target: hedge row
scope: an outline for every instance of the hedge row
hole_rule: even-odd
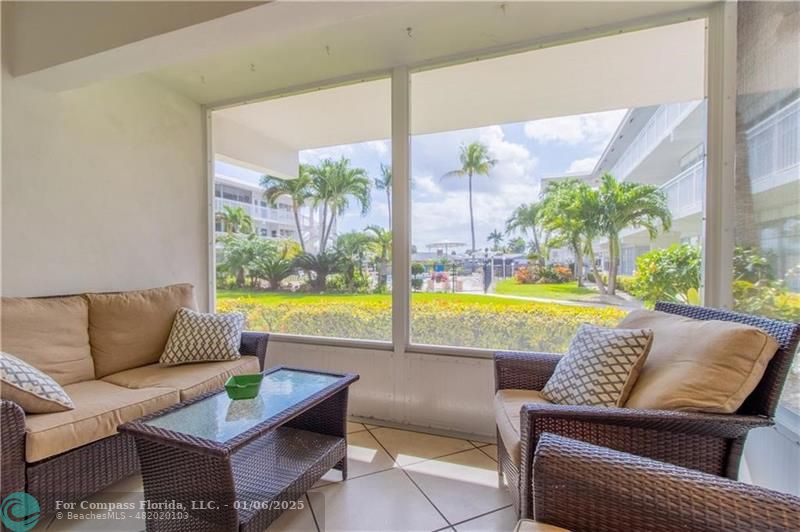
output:
[[[532,302],[528,305],[481,304],[441,301],[413,302],[412,311],[412,339],[414,343],[496,349],[555,352],[564,352],[580,323],[614,326],[624,315],[624,311],[610,307],[596,308]],[[336,301],[322,303],[263,305],[253,302],[232,299],[219,301],[217,309],[221,312],[239,311],[246,315],[249,329],[295,334],[379,340],[391,340],[391,306],[388,302]]]

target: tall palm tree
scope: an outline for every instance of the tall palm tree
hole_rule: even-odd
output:
[[[324,253],[336,219],[349,205],[351,200],[355,200],[360,206],[363,215],[368,212],[370,205],[370,194],[371,182],[364,169],[351,167],[349,159],[342,157],[336,161],[329,159],[324,160],[318,167],[314,168],[311,185],[313,192],[312,200],[316,206],[322,205],[321,230],[319,252]]]
[[[540,215],[542,208],[541,203],[534,202],[529,204],[522,204],[516,208],[506,222],[506,233],[509,234],[516,232],[526,235],[530,232],[534,250],[538,257],[538,262],[543,266],[546,258],[543,248],[543,243],[544,237],[542,233],[543,228],[540,219]]]
[[[385,165],[381,162],[380,166],[381,176],[374,179],[374,184],[378,190],[384,190],[386,195],[389,220],[389,227],[391,230],[392,224],[392,211],[391,200],[392,178],[392,170],[391,166]]]
[[[377,291],[381,292],[385,291],[388,277],[388,265],[391,259],[392,239],[392,231],[383,228],[379,226],[371,225],[364,229],[366,233],[370,234],[372,242],[372,250],[375,255],[378,268],[378,284]]]
[[[471,232],[471,252],[474,253],[476,249],[473,204],[473,176],[478,175],[483,175],[487,176],[492,168],[497,164],[497,160],[490,157],[487,146],[479,141],[475,141],[467,145],[461,145],[459,159],[462,167],[446,173],[444,177],[468,177],[470,226]]]
[[[298,177],[293,179],[283,179],[268,175],[261,176],[260,185],[265,189],[264,198],[272,207],[276,206],[278,198],[288,196],[291,200],[294,219],[299,240],[302,251],[305,252],[306,248],[300,220],[300,210],[307,200],[311,198],[312,193],[311,188],[311,166],[300,163]]]
[[[355,283],[356,274],[363,278],[363,272],[362,267],[373,239],[367,233],[356,231],[352,231],[338,236],[335,243],[335,250],[341,260],[341,269],[347,286],[353,288]]]
[[[588,228],[599,223],[589,216],[588,204],[591,195],[594,191],[585,183],[575,178],[563,181],[550,183],[544,192],[540,210],[538,218],[544,228],[556,232],[559,240],[570,248],[575,258],[575,276],[579,287],[583,285],[583,256],[586,248],[584,237],[586,237]],[[601,286],[601,292],[605,291]]]
[[[620,232],[627,227],[645,228],[653,240],[661,230],[666,231],[671,227],[672,218],[667,203],[665,194],[655,186],[629,182],[621,182],[606,172],[601,178],[598,194],[603,211],[603,220],[602,227],[609,241],[609,257],[608,294],[615,294],[621,249]]]
[[[492,245],[492,250],[496,252],[500,249],[504,236],[501,232],[495,229],[489,234],[487,238],[487,242],[492,242],[493,246]]]
[[[243,207],[232,207],[224,204],[221,211],[217,212],[215,216],[217,220],[221,223],[225,232],[229,234],[236,233],[243,233],[248,234],[253,232],[254,228],[253,220]]]

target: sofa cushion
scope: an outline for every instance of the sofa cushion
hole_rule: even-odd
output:
[[[196,310],[197,306],[194,297],[193,286],[189,284],[178,284],[161,288],[110,294],[86,294],[89,301],[89,334],[96,377],[100,378],[121,371],[157,362],[164,350],[177,310],[182,307]]]
[[[727,414],[734,413],[759,383],[769,362],[778,348],[777,341],[758,328],[738,323],[714,320],[698,320],[656,311],[637,310],[632,312],[618,325],[622,328],[647,328],[653,330],[653,342],[650,352],[625,406],[631,408],[677,410]]]
[[[95,376],[88,331],[89,325],[89,309],[87,301],[81,296],[47,298],[2,298],[2,320],[0,320],[0,350],[10,353],[53,378],[60,386],[88,380],[93,380]]]
[[[26,462],[35,462],[99,440],[116,434],[118,425],[138,418],[175,404],[180,400],[177,390],[166,388],[153,388],[129,389],[106,382],[95,380],[68,385],[63,388],[71,398],[75,406],[74,410],[64,412],[30,415],[26,417]]]
[[[9,354],[0,352],[0,398],[15,402],[28,414],[59,412],[74,408],[72,401],[60,385],[47,375],[30,365]]]
[[[505,389],[496,391],[494,402],[494,410],[496,423],[502,442],[508,454],[516,464],[520,464],[520,446],[521,442],[520,429],[521,422],[520,413],[523,405],[531,403],[542,404],[553,404],[544,398],[539,391],[533,390]]]
[[[248,373],[258,373],[260,370],[258,358],[253,356],[243,356],[239,359],[232,361],[199,363],[177,366],[165,367],[158,364],[153,364],[116,373],[103,378],[104,381],[117,385],[132,388],[164,387],[179,390],[181,402],[190,399],[208,391],[222,388],[230,376]]]

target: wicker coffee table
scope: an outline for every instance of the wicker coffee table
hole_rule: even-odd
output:
[[[346,425],[348,386],[360,378],[354,374],[332,374],[278,366],[265,372],[260,394],[254,399],[235,401],[229,399],[225,391],[213,392],[118,427],[120,431],[133,434],[143,475],[147,531],[195,531],[263,530],[285,510],[295,509],[294,503],[331,468],[339,469],[346,479],[347,465]]]

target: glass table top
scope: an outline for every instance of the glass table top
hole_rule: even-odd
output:
[[[282,369],[264,376],[259,395],[253,399],[243,400],[231,400],[224,391],[143,423],[162,429],[179,432],[217,442],[225,442],[317,393],[323,389],[339,380],[339,376],[319,373]]]

